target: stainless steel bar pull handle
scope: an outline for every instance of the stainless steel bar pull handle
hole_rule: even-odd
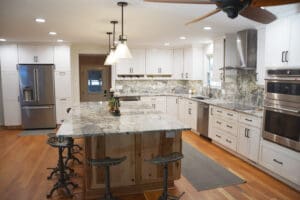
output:
[[[39,78],[38,71],[39,70],[35,69],[36,77],[36,91],[37,97],[37,101],[38,103],[40,99],[39,94]]]
[[[273,161],[281,165],[283,165],[283,162],[279,161],[275,159],[273,159]]]
[[[300,112],[300,110],[295,110],[283,108],[275,108],[270,106],[266,106],[264,107],[277,110],[281,111],[280,110],[294,113],[299,114]]]

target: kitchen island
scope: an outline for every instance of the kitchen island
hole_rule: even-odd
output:
[[[107,157],[119,157],[126,156],[127,160],[117,166],[111,167],[111,180],[112,192],[116,194],[142,193],[143,191],[161,188],[163,175],[161,166],[157,166],[144,161],[159,155],[165,155],[174,152],[182,152],[181,132],[184,130],[190,130],[190,128],[178,121],[173,119],[166,115],[154,110],[150,106],[138,101],[132,102],[121,102],[121,116],[114,116],[109,112],[107,102],[94,102],[82,103],[78,106],[74,106],[68,116],[59,129],[57,135],[66,137],[83,138],[84,140],[85,157],[84,164],[84,189],[85,199],[92,199],[102,196],[104,189],[104,169],[90,166],[87,164],[86,160],[91,158],[96,159]],[[169,184],[172,185],[173,181],[180,178],[181,170],[181,164],[180,161],[170,165],[169,173]]]

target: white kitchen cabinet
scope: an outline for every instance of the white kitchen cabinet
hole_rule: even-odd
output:
[[[290,20],[290,38],[289,49],[287,57],[288,61],[288,65],[292,67],[300,67],[300,58],[299,54],[300,50],[300,36],[299,38],[300,30],[300,14],[298,14],[296,15],[291,17]]]
[[[167,100],[166,106],[167,110],[166,111],[168,115],[175,119],[178,119],[179,102],[179,98],[174,96],[167,96],[166,100]]]
[[[71,70],[70,57],[70,47],[65,45],[61,45],[63,46],[55,46],[54,49],[54,62],[56,71],[69,71]]]
[[[183,98],[179,98],[179,104],[178,117],[181,122],[189,126],[193,129],[191,130],[197,130],[197,114],[198,107],[197,102],[189,100]]]
[[[182,49],[174,49],[173,54],[173,74],[172,78],[175,79],[184,79],[184,50]]]
[[[55,95],[57,99],[64,98],[72,97],[71,96],[71,72],[69,71],[56,71],[55,74]]]
[[[17,71],[16,66],[18,63],[18,50],[17,45],[13,44],[9,45],[1,45],[0,48],[0,61],[1,71]]]
[[[166,96],[147,96],[145,97],[141,97],[141,101],[142,101],[146,104],[152,107],[154,110],[159,111],[165,113],[166,113],[167,106],[166,105]]]
[[[7,126],[17,126],[21,125],[21,111],[20,104],[18,100],[10,100],[4,99],[3,102],[4,120],[4,125]]]
[[[299,57],[300,41],[298,35],[300,28],[300,24],[299,22],[300,18],[300,14],[296,14],[298,15],[291,16],[281,19],[277,20],[266,27],[266,35],[265,64],[267,68],[294,67],[300,67]]]
[[[2,91],[3,99],[8,101],[12,100],[14,101],[18,101],[19,93],[19,78],[18,71],[14,70],[16,71],[3,71],[1,72],[2,84]]]
[[[71,107],[71,98],[58,98],[60,99],[56,99],[56,116],[57,124],[60,124],[66,119],[67,115],[67,109]]]
[[[204,72],[203,53],[203,49],[199,47],[190,47],[188,48],[184,48],[184,70],[183,79],[190,80],[204,80],[205,76]]]
[[[240,123],[239,128],[238,139],[237,152],[251,160],[255,162],[258,162],[259,149],[260,141],[260,129],[245,125],[241,124]]]
[[[147,49],[146,54],[146,74],[151,75],[171,75],[172,73],[172,66],[173,50],[167,49]]]
[[[20,64],[53,64],[54,62],[54,50],[53,46],[47,46],[29,45],[18,45],[18,60]]]
[[[261,165],[273,172],[285,178],[298,185],[300,185],[300,175],[299,171],[300,167],[300,153],[288,149],[279,145],[263,140],[261,144],[260,159],[259,161]]]
[[[257,34],[257,66],[256,70],[257,76],[257,84],[260,85],[264,85],[265,83],[266,70],[265,61],[265,36],[266,32],[265,27],[263,28],[258,29]]]
[[[224,54],[225,56],[224,48],[225,46],[224,42],[224,38],[218,38],[213,41],[214,50],[213,48],[213,68],[211,72],[211,81],[214,82],[221,82],[221,72],[220,68],[223,68],[224,66]]]
[[[146,50],[144,49],[131,49],[132,58],[130,59],[120,59],[116,65],[116,71],[117,75],[143,75],[145,74],[146,56]]]

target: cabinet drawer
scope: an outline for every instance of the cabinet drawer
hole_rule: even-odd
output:
[[[230,123],[219,118],[215,118],[213,122],[213,126],[218,129],[224,130],[226,132],[232,135],[237,136],[238,130],[237,124],[234,122]]]
[[[261,122],[261,118],[255,117],[253,116],[240,113],[239,116],[239,122],[252,126],[254,126],[258,128],[261,128],[262,125],[261,124],[262,120]]]
[[[218,115],[216,116],[223,117],[224,115],[224,111],[225,113],[224,109],[217,107],[213,107],[213,115]]]
[[[237,120],[238,118],[238,113],[234,111],[228,110],[223,110],[223,114],[224,118],[228,119],[229,120]]]
[[[224,136],[224,138],[223,145],[235,151],[237,150],[237,139],[236,137],[225,133]]]
[[[224,137],[223,133],[219,130],[215,128],[212,128],[212,132],[211,130],[212,134],[211,135],[212,139],[222,144],[223,144],[223,141],[225,137]]]

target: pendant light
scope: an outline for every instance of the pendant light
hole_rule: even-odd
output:
[[[107,34],[109,38],[109,42],[108,47],[109,45],[109,50],[105,60],[104,65],[111,65],[110,61],[109,63],[110,59],[111,45],[111,36],[112,32],[108,32],[105,34]]]
[[[113,37],[112,46],[109,41],[110,48],[109,46],[109,52],[108,56],[107,56],[105,61],[105,65],[111,65],[115,64],[117,60],[116,61],[115,52],[116,47],[115,44],[115,25],[119,22],[117,21],[112,21],[109,23],[113,24]]]
[[[121,7],[121,31],[122,31],[120,36],[119,37],[119,43],[116,49],[115,55],[116,59],[132,58],[132,56],[128,47],[126,43],[127,43],[127,39],[125,35],[124,34],[124,7],[128,5],[128,3],[126,2],[118,2],[117,5]]]

